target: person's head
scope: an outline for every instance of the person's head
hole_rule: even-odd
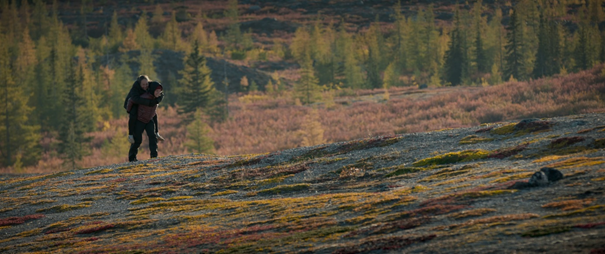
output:
[[[138,80],[140,85],[143,90],[147,90],[149,86],[149,82],[150,80],[148,76],[146,75],[142,75],[138,77]]]

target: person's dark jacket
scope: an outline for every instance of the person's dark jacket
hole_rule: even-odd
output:
[[[124,109],[128,109],[128,103],[129,99],[132,99],[132,103],[141,105],[150,106],[154,106],[158,104],[162,101],[163,97],[163,95],[157,98],[153,99],[149,99],[141,98],[141,94],[142,96],[146,91],[140,86],[140,82],[136,81],[135,81],[124,102]],[[150,81],[152,82],[149,82],[149,88],[151,88],[152,84],[156,84],[155,86],[159,85],[159,82],[154,81]],[[127,112],[130,112],[130,110],[127,110]]]
[[[147,123],[152,120],[156,113],[157,108],[157,104],[153,105],[155,106],[139,105],[137,115],[137,120],[142,122]],[[147,92],[140,96],[140,98],[153,100],[157,98],[154,95],[156,89],[164,90],[163,89],[162,85],[157,82],[150,82]],[[134,104],[133,100],[129,99],[127,107],[127,111],[130,111]],[[163,98],[163,94],[159,96]]]

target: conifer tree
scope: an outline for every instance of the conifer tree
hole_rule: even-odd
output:
[[[504,75],[507,80],[513,77],[517,80],[526,80],[527,77],[524,58],[523,54],[524,50],[523,49],[524,45],[523,32],[521,24],[520,15],[518,14],[517,5],[511,10],[512,12],[507,37],[508,41],[506,47],[506,58],[505,56],[506,63],[504,71]]]
[[[381,73],[386,68],[385,63],[384,51],[385,47],[382,35],[376,22],[370,26],[370,28],[366,34],[366,41],[368,49],[368,55],[366,56],[366,60],[367,80],[369,87],[374,88],[381,88],[383,84],[382,82]]]
[[[152,79],[156,79],[157,76],[153,62],[155,61],[155,57],[152,54],[151,50],[144,50],[144,49],[140,51],[140,54],[137,60],[138,60],[139,66],[139,74],[143,75],[147,75]]]
[[[82,94],[82,87],[83,79],[77,63],[70,61],[68,71],[65,87],[61,95],[60,99],[64,107],[61,113],[61,125],[59,129],[59,152],[67,165],[73,169],[77,168],[77,162],[81,160],[87,153],[88,149],[85,143],[89,142],[90,138],[85,136],[86,131],[91,128],[86,125],[90,122],[85,120],[86,113],[81,106],[85,104],[85,100]]]
[[[166,25],[164,32],[161,37],[160,42],[163,47],[175,51],[180,51],[185,49],[182,42],[181,33],[179,29],[178,24],[176,20],[176,13],[173,10],[170,21]]]
[[[195,113],[195,119],[186,127],[187,133],[186,135],[187,139],[185,146],[192,151],[199,153],[214,154],[215,152],[214,142],[208,135],[211,130],[209,126],[201,120],[201,110],[198,109]]]
[[[208,52],[209,50],[209,41],[208,34],[205,30],[201,21],[202,20],[198,20],[190,37],[189,36],[190,43],[192,43],[197,40],[199,44],[200,50],[203,52]]]
[[[401,4],[399,0],[394,7],[395,16],[394,14],[395,22],[395,29],[394,56],[399,68],[404,69],[408,69],[407,61],[408,57],[407,56],[407,48],[406,50],[408,32],[409,28],[407,22],[407,20],[405,16],[401,14]]]
[[[117,117],[123,116],[124,112],[123,104],[125,95],[126,95],[131,87],[133,76],[135,76],[126,61],[122,61],[119,65],[115,72],[111,80],[110,93],[110,103],[112,111],[114,117],[119,118]]]
[[[147,13],[143,12],[137,22],[135,26],[134,33],[136,35],[135,39],[138,45],[144,50],[149,50],[153,49],[154,44],[154,40],[149,33],[149,27],[147,21]]]
[[[451,39],[449,48],[446,54],[446,57],[444,65],[445,71],[445,80],[453,86],[462,84],[464,80],[468,78],[469,74],[468,71],[470,65],[467,52],[466,37],[463,31],[464,29],[461,19],[461,14],[459,10],[456,10],[455,15],[455,22],[453,31],[451,33]]]
[[[194,41],[193,47],[190,54],[184,59],[184,70],[180,72],[182,79],[178,81],[181,89],[180,100],[181,106],[179,109],[179,113],[184,114],[189,114],[194,112],[199,109],[202,110],[207,107],[210,100],[210,96],[213,89],[213,83],[210,78],[211,70],[206,65],[206,58],[201,54],[198,41]]]
[[[296,29],[294,36],[290,45],[290,50],[294,58],[295,59],[300,62],[304,59],[307,54],[311,55],[310,42],[311,35],[308,30],[304,27],[300,27]]]
[[[561,53],[560,44],[560,34],[558,24],[553,22],[549,22],[543,11],[540,18],[538,33],[538,37],[539,41],[533,73],[533,76],[536,78],[553,75],[558,73],[560,68],[560,51]]]
[[[232,50],[240,50],[243,48],[238,44],[241,44],[243,37],[240,27],[239,21],[238,0],[228,0],[228,5],[227,9],[223,15],[228,19],[229,24],[226,32],[224,36],[228,48]]]
[[[117,12],[114,10],[111,21],[110,20],[109,35],[109,39],[108,37],[110,48],[110,52],[115,53],[119,49],[124,38],[122,30],[118,22],[118,19]],[[129,30],[131,34],[130,36],[133,37],[133,31],[130,28]],[[136,43],[133,38],[133,43]]]
[[[300,78],[294,86],[294,98],[300,100],[304,104],[310,104],[320,99],[321,99],[320,87],[318,85],[318,81],[314,74],[311,57],[307,54],[300,70]]]
[[[343,51],[343,67],[345,82],[345,86],[352,88],[362,88],[363,84],[363,80],[362,71],[360,65],[359,57],[357,55],[358,50],[356,50],[353,39],[351,37],[342,27],[339,33],[339,44]]]
[[[42,0],[34,0],[34,7],[32,15],[32,30],[33,40],[37,40],[41,37],[47,35],[49,31],[50,24],[46,7],[46,3]]]
[[[2,157],[0,159],[0,165],[5,166],[11,166],[17,161],[26,165],[31,165],[39,160],[40,154],[39,139],[40,141],[39,126],[32,125],[29,117],[33,109],[28,104],[28,96],[24,93],[23,86],[16,85],[13,73],[14,71],[10,62],[8,41],[5,36],[0,34],[0,88],[3,94],[0,98],[0,120],[2,123],[0,126],[0,153]]]
[[[26,26],[22,32],[21,41],[18,45],[18,52],[19,56],[15,61],[15,80],[17,85],[23,87],[26,94],[33,94],[34,70],[35,66],[37,62],[35,44],[32,40],[29,34],[29,30]]]
[[[164,12],[162,8],[159,4],[156,4],[152,17],[151,22],[155,24],[156,25],[158,25],[164,22],[163,14]]]
[[[474,6],[474,10],[475,40],[475,56],[474,58],[476,66],[476,70],[480,73],[487,73],[490,67],[488,61],[485,50],[483,37],[484,33],[484,20],[481,16],[482,1],[477,1]]]
[[[319,121],[319,115],[317,109],[312,109],[309,113],[305,118],[304,122],[302,123],[301,128],[300,134],[302,135],[302,141],[301,146],[314,146],[326,143],[326,141],[324,138],[324,131],[320,122]]]
[[[139,43],[138,45],[136,35],[132,29],[128,29],[127,32],[125,39],[122,41],[120,46],[119,47],[119,52],[128,52],[134,50],[140,49]]]

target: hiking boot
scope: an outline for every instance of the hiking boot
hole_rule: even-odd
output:
[[[158,133],[156,133],[156,137],[158,140],[159,141],[165,141],[165,139]]]
[[[135,142],[133,135],[129,135],[128,138],[128,142],[132,144],[136,143]]]

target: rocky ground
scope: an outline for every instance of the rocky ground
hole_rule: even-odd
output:
[[[268,154],[221,157],[195,154],[165,157],[152,160],[42,175],[0,176],[0,252],[38,252],[95,253],[116,252],[157,253],[210,252],[365,253],[369,252],[420,253],[501,253],[524,252],[573,253],[605,253],[605,219],[605,122],[603,113],[508,122],[467,128],[382,137],[287,150]],[[563,172],[563,179],[538,186],[523,186],[532,175],[545,166]]]

